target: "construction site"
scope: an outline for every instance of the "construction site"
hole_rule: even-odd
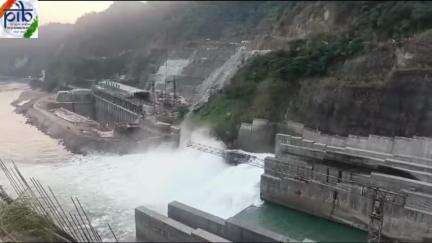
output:
[[[274,135],[270,125],[262,119],[256,119],[250,124],[243,124],[238,143],[257,147],[273,137],[274,149],[273,154],[263,159],[242,150],[217,148],[209,144],[191,140],[185,144],[187,148],[221,158],[232,167],[245,165],[262,169],[259,185],[259,195],[263,201],[304,212],[367,232],[368,242],[399,241],[429,241],[432,237],[429,226],[432,222],[432,173],[430,152],[431,140],[423,137],[408,138],[371,135],[367,137],[353,136],[343,137],[325,134],[292,122],[285,124],[284,131]],[[40,98],[33,104],[32,115],[44,121],[46,127],[64,138],[66,132],[73,135],[87,147],[93,143],[101,149],[123,146],[138,146],[142,148],[168,142],[178,149],[180,137],[177,116],[178,109],[189,105],[184,99],[176,94],[165,90],[143,90],[117,82],[102,80],[89,89],[73,89]],[[259,210],[253,204],[243,208],[241,212],[227,218],[222,218],[178,201],[172,201],[168,206],[167,216],[142,205],[135,209],[135,240],[140,241],[166,241],[219,242],[223,241],[246,242],[283,242],[294,241],[290,235],[253,222],[240,219],[245,212]],[[17,168],[12,169],[17,175],[12,174],[2,165],[5,174],[11,182],[17,195],[23,195],[26,187],[40,191],[42,196],[33,197],[32,202],[42,204],[45,193],[37,180],[31,179],[32,187],[20,176]],[[89,233],[79,235],[66,221],[68,217],[53,211],[57,226],[75,239],[101,241],[97,233],[91,233],[91,224],[83,221],[78,224],[89,224]],[[33,208],[42,216],[47,215],[36,203]],[[48,206],[56,200],[52,198],[45,202]],[[16,185],[19,178],[22,185]],[[52,207],[60,208],[59,204]]]
[[[173,146],[177,146],[179,137],[178,118],[180,108],[186,109],[188,104],[185,99],[175,93],[175,84],[172,92],[156,90],[147,91],[109,80],[102,80],[88,89],[77,88],[58,92],[54,95],[45,96],[35,101],[31,110],[27,113],[34,123],[55,137],[64,138],[65,143],[71,150],[83,153],[90,151],[110,151],[124,153],[133,150],[142,150],[152,145],[156,145],[162,142],[172,142]],[[80,144],[86,144],[84,149]]]
[[[384,143],[371,149],[363,149],[349,141],[341,143],[340,138],[314,141],[304,137],[285,134],[277,134],[275,143],[276,147],[274,157],[267,157],[264,161],[240,151],[222,150],[202,144],[190,142],[188,146],[201,151],[223,157],[228,163],[236,165],[242,163],[265,169],[261,176],[260,191],[261,198],[265,201],[274,203],[366,231],[368,242],[405,241],[428,242],[432,237],[430,230],[432,219],[430,158],[410,156],[406,153],[399,154],[397,141],[391,146],[394,153],[378,151],[384,147]],[[259,227],[252,223],[243,223],[235,226],[236,216],[226,222],[214,216],[174,201],[168,207],[168,218],[142,207],[135,210],[137,239],[149,241],[159,240],[170,241],[181,238],[190,241],[203,239],[207,241],[262,242],[283,242],[290,241],[289,236],[277,233],[265,228]],[[391,142],[391,138],[382,138],[381,142],[386,139]],[[159,225],[157,230],[151,224]]]
[[[386,240],[408,241],[406,240],[425,241],[432,238],[428,225],[432,223],[431,211],[432,183],[432,162],[427,151],[430,141],[420,138],[413,142],[403,138],[392,138],[373,136],[366,138],[331,136],[314,132],[291,124],[288,129],[291,135],[279,133],[274,136],[274,155],[263,160],[238,150],[225,150],[190,141],[188,147],[224,158],[231,165],[246,164],[264,169],[260,184],[260,197],[265,201],[278,204],[360,229],[368,233],[368,242],[379,242]],[[48,107],[41,110],[66,121],[70,124],[69,130],[76,130],[80,133],[108,141],[124,141],[123,138],[143,146],[171,141],[175,147],[179,145],[180,131],[176,124],[177,109],[188,107],[189,103],[175,93],[175,82],[172,82],[172,92],[167,92],[166,86],[161,90],[152,89],[148,91],[108,80],[102,80],[90,89],[76,89],[58,92],[54,101],[49,99],[35,104],[36,107]],[[289,237],[258,226],[239,223],[234,218],[226,221],[183,204],[174,203],[168,207],[168,218],[144,207],[136,208],[136,236],[138,241],[176,241],[180,239],[191,241],[289,241]],[[270,136],[262,129],[254,130],[251,124],[248,142],[258,140],[252,146],[258,146],[259,141]],[[188,213],[175,213],[178,207],[186,207]],[[410,150],[412,143],[416,143],[414,150]],[[244,132],[240,136],[246,136]]]

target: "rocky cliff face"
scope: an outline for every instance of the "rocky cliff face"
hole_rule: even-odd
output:
[[[300,119],[305,121],[307,126],[329,133],[343,135],[353,134],[358,135],[363,135],[376,134],[388,136],[401,136],[410,137],[415,135],[420,136],[432,136],[432,128],[430,124],[432,117],[432,101],[430,97],[432,90],[432,70],[398,70],[392,72],[388,78],[387,84],[382,86],[344,87],[329,86],[306,95],[311,99],[307,113]]]
[[[274,122],[297,121],[327,133],[342,135],[355,134],[361,135],[376,134],[388,136],[431,136],[430,119],[431,102],[427,95],[431,93],[430,76],[431,26],[427,20],[432,7],[418,2],[414,3],[404,2],[347,2],[339,3],[319,2],[310,4],[298,3],[291,8],[286,9],[277,22],[265,35],[257,37],[251,44],[254,48],[264,47],[282,50],[252,60],[236,74],[232,81],[221,93],[214,95],[204,107],[196,112],[197,116],[212,125],[219,136],[226,141],[233,141],[241,122],[250,122],[254,117],[267,119]]]
[[[432,90],[432,76],[431,61],[428,57],[431,53],[431,30],[406,38],[398,47],[389,43],[384,43],[373,52],[367,53],[345,62],[331,71],[327,77],[305,81],[300,90],[300,99],[304,102],[305,112],[301,113],[299,120],[305,121],[308,126],[339,135],[355,134],[360,135],[377,134],[389,136],[432,136],[431,115],[432,104],[430,97]]]

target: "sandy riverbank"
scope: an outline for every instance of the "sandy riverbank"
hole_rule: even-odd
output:
[[[127,137],[101,137],[97,135],[94,128],[85,127],[81,125],[69,122],[55,115],[50,108],[48,104],[54,102],[55,98],[55,94],[49,93],[43,91],[30,89],[25,89],[20,95],[12,104],[15,108],[16,112],[23,115],[27,118],[27,122],[46,134],[56,139],[59,139],[68,150],[74,153],[85,154],[96,152],[121,153],[119,154],[130,153],[144,150],[147,146],[141,142]]]

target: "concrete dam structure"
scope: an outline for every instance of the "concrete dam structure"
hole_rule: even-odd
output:
[[[344,143],[340,140],[326,140],[327,144],[321,140],[315,141],[290,135],[277,134],[275,144],[275,157],[266,157],[265,162],[264,173],[261,178],[261,197],[265,200],[368,231],[370,241],[379,241],[381,236],[399,240],[430,241],[432,234],[430,227],[432,223],[432,164],[429,158],[395,154],[383,151],[383,148],[393,147],[393,151],[399,151],[396,146],[383,143],[383,146],[373,146],[374,150],[356,147],[356,143]],[[345,141],[350,141],[348,136]]]
[[[50,101],[47,105],[48,110],[60,118],[67,121],[69,126],[83,135],[87,135],[94,134],[96,145],[100,139],[99,137],[113,142],[113,148],[117,147],[123,151],[145,148],[153,144],[158,144],[163,141],[172,142],[177,146],[179,142],[179,129],[172,125],[176,110],[180,106],[184,105],[181,97],[175,96],[171,99],[165,95],[151,92],[120,83],[104,79],[90,89],[74,89],[66,91],[59,91],[54,102]]]
[[[98,85],[94,85],[91,90],[87,89],[76,89],[69,91],[60,91],[57,95],[56,101],[61,104],[65,108],[81,115],[89,117],[101,123],[122,123],[137,124],[144,115],[142,105],[149,101],[149,92],[126,85],[115,82],[105,81],[101,81]]]
[[[144,242],[290,242],[289,238],[274,232],[240,221],[234,216],[226,220],[189,206],[176,201],[168,204],[168,217],[155,212],[145,207],[139,207],[135,209],[136,235],[137,241]]]

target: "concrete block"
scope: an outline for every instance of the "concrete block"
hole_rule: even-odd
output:
[[[254,120],[253,118],[252,125],[252,131],[254,131],[262,129],[267,129],[267,128],[270,124],[268,120],[266,119],[255,118]]]
[[[294,132],[298,134],[303,134],[304,125],[301,123],[299,123],[291,121],[287,121],[286,124],[288,129],[293,131]]]
[[[396,191],[400,191],[404,189],[409,190],[414,190],[418,192],[428,193],[432,193],[432,183],[425,182],[414,180],[409,179],[401,177],[373,172],[372,174],[371,172],[371,181],[374,185]]]
[[[347,171],[343,171],[342,174],[342,180],[348,182],[352,180],[352,178],[351,173],[353,172]]]
[[[319,159],[320,160],[324,158],[326,152],[318,149],[309,148],[305,147],[292,145],[285,144],[280,146],[281,153],[286,153],[315,159]]]
[[[334,184],[338,183],[338,180],[343,178],[341,177],[339,179],[339,170],[333,167],[328,167],[329,171],[328,169],[328,179],[329,183]],[[340,175],[342,176],[342,174]]]
[[[288,137],[288,144],[291,145],[302,146],[300,147],[314,148],[314,141],[305,139],[300,138],[302,137],[297,137],[292,136]]]
[[[302,145],[309,148],[315,148],[314,144],[316,143],[312,140],[307,139],[303,139],[302,141]]]
[[[419,157],[412,156],[408,155],[395,154],[394,153],[393,158],[400,160],[406,161],[409,162],[416,163],[429,166],[432,166],[432,159]]]
[[[360,149],[350,147],[346,147],[345,150],[348,153],[355,155],[366,157],[370,157],[382,159],[385,159],[393,157],[393,155],[388,153],[376,152],[376,151]]]
[[[401,191],[407,195],[407,196],[405,204],[405,208],[428,214],[428,215],[432,216],[432,195],[423,193],[415,192],[407,190],[403,190]]]
[[[364,137],[360,136],[349,135],[346,139],[346,141],[345,146],[360,149],[367,149],[368,141],[368,137]]]
[[[195,229],[175,220],[160,214],[144,207],[139,207],[135,209],[136,231],[136,237],[137,241],[152,242],[230,242],[222,237],[199,228]]]
[[[328,145],[326,147],[326,151],[332,151],[341,152],[345,152],[346,150],[346,148],[344,147],[339,147]]]
[[[308,129],[304,128],[306,129],[303,129],[303,138],[309,140],[314,141],[314,142],[318,141],[320,136],[320,132],[316,130],[312,130]]]
[[[302,140],[302,137],[297,136],[293,136],[289,135],[286,138],[286,143],[284,144],[290,144],[292,145],[301,144]]]
[[[313,171],[314,171],[313,176],[315,180],[322,182],[327,182],[328,177],[327,179],[328,166],[321,164],[314,164]]]
[[[386,137],[382,136],[373,135],[369,135],[368,142],[366,149],[378,152],[387,153],[391,153],[394,141],[393,142],[393,138]]]
[[[231,218],[226,221],[227,229],[227,238],[228,238],[235,242],[288,242],[291,240],[287,237],[282,235],[275,232],[264,229],[263,228],[248,224],[235,219],[236,218]]]
[[[363,166],[371,168],[375,168],[378,166],[376,165],[384,164],[384,160],[371,157],[360,156],[351,154],[347,152],[331,151],[326,151],[324,159],[326,160],[339,162],[352,165]]]
[[[195,229],[200,228],[209,232],[223,237],[225,234],[224,230],[225,228],[225,220],[223,219],[205,212],[189,206],[176,201],[174,201],[168,204],[168,217],[169,217],[185,224],[190,227],[195,228]]]
[[[372,176],[363,174],[355,173],[351,173],[351,180],[358,183],[362,184],[367,185],[371,184],[371,177]]]
[[[401,160],[393,158],[388,158],[384,160],[385,165],[393,167],[398,167],[410,170],[427,172],[432,173],[432,166],[421,164],[417,163],[413,161],[409,161]]]
[[[424,149],[425,152],[424,155],[425,158],[432,159],[432,138],[424,138],[425,141],[424,146],[425,146]]]
[[[193,231],[192,232],[192,237],[196,239],[197,241],[202,242],[231,242],[231,241],[206,231],[201,229],[197,229]]]
[[[139,207],[135,209],[136,237],[137,241],[154,242],[198,242],[191,235],[193,229],[187,226],[176,221],[144,207]]]
[[[237,143],[239,147],[247,151],[254,152],[273,152],[273,147],[272,147],[274,139],[273,127],[267,120],[263,119],[254,119],[252,124],[242,123],[238,134]]]
[[[331,139],[331,136],[327,134],[320,134],[320,135],[317,142],[327,145],[331,145],[330,143]]]
[[[395,137],[394,140],[394,144],[392,153],[394,154],[401,155],[414,155],[414,152],[415,148],[414,148],[412,143],[412,139],[403,137]]]
[[[275,144],[287,144],[288,142],[288,140],[291,135],[283,134],[279,133],[275,135]]]
[[[246,135],[250,135],[252,132],[252,125],[250,123],[246,123],[242,122],[240,127],[239,132],[240,134],[240,132]]]
[[[346,145],[346,139],[345,137],[337,136],[330,136],[330,140],[328,145],[329,145],[337,147],[345,147]]]

